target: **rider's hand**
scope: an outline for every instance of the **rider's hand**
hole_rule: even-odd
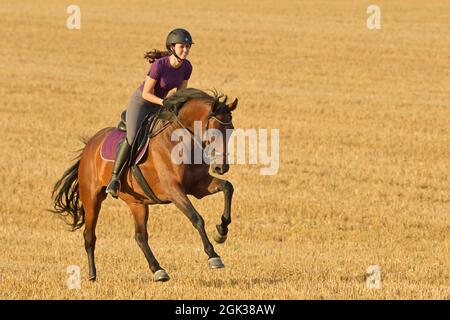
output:
[[[166,99],[162,99],[162,104],[163,108],[168,108],[169,107],[168,100]]]

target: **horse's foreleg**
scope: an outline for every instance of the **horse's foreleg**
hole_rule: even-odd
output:
[[[199,233],[203,243],[204,250],[208,256],[209,260],[208,261],[210,268],[223,268],[224,266],[220,258],[216,252],[215,252],[213,247],[207,236],[205,229],[205,225],[204,220],[194,207],[191,202],[188,198],[186,194],[180,188],[176,188],[171,195],[171,200],[176,206],[179,209],[185,214],[196,229]]]
[[[202,198],[206,195],[213,194],[222,191],[224,194],[224,208],[221,219],[221,224],[216,225],[216,231],[213,236],[214,240],[218,243],[222,243],[226,241],[228,232],[228,226],[231,222],[231,208],[232,198],[234,190],[233,185],[229,181],[220,179],[215,177],[210,177],[212,178],[196,185],[194,190],[193,190],[192,194],[198,198]]]
[[[234,190],[233,186],[230,182],[225,180],[221,180],[216,178],[218,187],[220,191],[223,191],[224,195],[224,210],[221,219],[221,224],[215,226],[217,231],[214,235],[215,242],[221,243],[225,242],[227,238],[228,230],[228,226],[231,222],[231,206],[232,198]]]
[[[148,213],[148,205],[139,204],[133,203],[128,203],[134,218],[135,222],[135,238],[139,246],[143,252],[149,264],[150,269],[154,274],[154,279],[157,281],[166,281],[170,279],[170,278],[166,271],[160,267],[159,263],[156,259],[151,250],[148,244],[148,233],[147,229]]]

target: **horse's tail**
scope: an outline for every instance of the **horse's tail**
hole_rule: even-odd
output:
[[[84,225],[84,216],[85,214],[83,206],[79,200],[78,168],[80,163],[80,158],[78,161],[67,170],[66,170],[61,179],[57,181],[52,192],[52,196],[54,203],[54,210],[49,210],[55,213],[57,213],[64,217],[71,215],[73,219],[73,223],[67,223],[73,227],[71,231],[75,231]]]

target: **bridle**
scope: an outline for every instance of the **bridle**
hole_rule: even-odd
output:
[[[180,120],[177,115],[178,114],[173,113],[177,123],[186,131],[188,132],[191,138],[194,142],[202,151],[203,156],[208,159],[211,164],[215,164],[216,159],[224,156],[228,156],[228,152],[225,153],[214,150],[214,156],[211,155],[212,151],[211,145],[209,143],[203,148],[203,143],[198,141],[198,137],[185,126]],[[232,125],[232,121],[226,122],[220,120],[216,117],[219,115],[212,112],[210,112],[206,118],[207,120],[204,132],[208,133],[208,131],[210,120],[216,121],[220,124],[227,127]]]

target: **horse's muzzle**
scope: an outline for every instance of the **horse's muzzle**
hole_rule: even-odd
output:
[[[229,170],[229,166],[228,164],[224,164],[218,165],[216,164],[212,166],[212,171],[217,174],[222,175],[228,172]]]

